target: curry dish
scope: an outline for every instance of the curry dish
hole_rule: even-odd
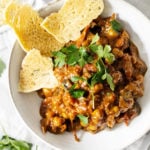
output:
[[[48,89],[43,89],[37,92],[43,99],[40,106],[41,122],[41,128],[44,133],[47,131],[57,134],[67,131],[73,131],[76,139],[78,140],[75,131],[82,129],[90,132],[95,133],[104,129],[107,127],[112,128],[117,124],[123,122],[128,125],[130,121],[140,113],[140,107],[137,99],[143,96],[144,90],[143,82],[147,67],[143,61],[139,56],[138,50],[134,43],[131,40],[128,33],[117,20],[115,13],[111,17],[105,18],[99,17],[91,22],[82,32],[80,38],[75,41],[71,41],[64,46],[60,51],[53,53],[54,73],[59,83],[59,87]]]

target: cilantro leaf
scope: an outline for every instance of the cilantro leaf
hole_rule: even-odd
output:
[[[73,98],[79,98],[84,96],[85,92],[84,90],[80,89],[73,89],[75,90],[70,90],[70,93]]]
[[[64,54],[60,51],[56,52],[53,52],[53,56],[55,57],[54,62],[55,66],[61,67],[66,64],[65,59],[66,59],[66,55]]]
[[[111,90],[114,91],[115,87],[114,82],[113,84],[113,79],[111,75],[109,73],[105,72],[106,73],[102,76],[102,80],[106,80],[108,84],[109,85]]]
[[[115,58],[115,56],[111,53],[111,49],[110,45],[105,45],[104,50],[104,56],[103,56],[108,63],[110,64],[114,62]]]
[[[105,58],[106,61],[110,64],[114,62],[115,58],[115,57],[111,52],[111,46],[109,45],[105,45],[104,49],[102,45],[98,45],[94,44],[95,45],[90,45],[90,47],[89,47],[92,51],[92,52],[96,53],[99,59],[104,58]]]
[[[0,59],[0,77],[6,67],[5,63]]]
[[[80,58],[79,52],[77,51],[73,51],[67,55],[67,59],[66,62],[67,64],[72,66],[77,64],[77,63]]]
[[[79,81],[81,77],[77,76],[73,76],[70,78],[73,83],[75,83]]]
[[[118,22],[119,21],[113,20],[110,22],[111,24],[112,29],[118,32],[122,31],[122,25]]]
[[[87,63],[88,55],[88,54],[85,48],[84,47],[80,47],[79,49],[80,59],[78,61],[79,65],[82,67]]]
[[[70,95],[74,98],[79,98],[84,96],[85,92],[85,90],[79,89],[74,89],[76,88],[76,84],[74,84],[70,89],[69,91]]]
[[[115,87],[114,82],[113,84],[113,79],[111,75],[107,73],[106,78],[107,82],[109,85],[111,90],[114,91]]]
[[[104,57],[106,57],[106,54],[110,52],[111,52],[111,46],[109,45],[105,45],[104,50]]]
[[[111,90],[114,91],[115,87],[115,85],[114,85],[112,76],[108,73],[107,69],[104,64],[102,60],[103,59],[99,59],[99,60],[96,64],[97,69],[98,71],[94,74],[93,75],[88,81],[88,83],[92,86],[93,86],[98,83],[102,83],[104,79],[105,80],[106,80],[108,84],[109,85]]]
[[[92,77],[90,83],[91,81],[90,85],[91,83],[91,86],[93,86],[97,83],[102,82],[101,76],[102,78],[102,73],[100,72],[95,73]]]
[[[88,123],[88,117],[85,116],[81,114],[78,114],[77,116],[84,125],[87,125]]]
[[[107,73],[103,74],[102,79],[103,80],[105,80],[107,78],[107,74],[105,74]]]
[[[92,50],[92,52],[96,53],[99,58],[102,58],[104,55],[103,49],[102,45],[99,45],[93,44],[88,47]]]
[[[24,142],[26,141],[17,140],[13,138],[7,136],[3,136],[1,140],[0,141],[0,150],[31,150],[32,146],[32,144],[30,143]]]
[[[78,60],[80,59],[80,55],[78,49],[75,45],[70,45],[70,46],[62,48],[61,52],[65,54],[66,55],[66,59],[65,59],[67,64],[72,66],[77,64]]]
[[[100,38],[97,32],[96,35],[92,38],[91,45],[97,42]]]
[[[31,149],[32,145],[26,142],[22,141],[15,140],[11,140],[11,143],[13,146],[14,147],[17,149],[23,150],[27,150]]]
[[[99,72],[100,72],[104,73],[106,68],[105,67],[105,66],[102,60],[100,58],[98,62],[96,62],[96,67],[98,71]]]
[[[80,80],[85,81],[85,79],[81,77],[77,76],[73,76],[70,78],[73,83],[76,83]]]
[[[70,45],[69,47],[64,47],[58,52],[54,52],[53,54],[54,58],[54,62],[55,66],[57,66],[61,67],[65,64],[67,64],[71,66],[75,66],[74,65],[78,64],[82,67],[87,63],[91,62],[93,59],[93,58],[87,51],[85,47],[82,47],[78,48],[74,45]]]
[[[78,50],[78,48],[74,45],[70,45],[70,46],[62,48],[61,50],[64,54],[68,54]]]

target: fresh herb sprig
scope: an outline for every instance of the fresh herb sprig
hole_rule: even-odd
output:
[[[105,59],[106,62],[110,64],[112,64],[114,62],[115,58],[115,57],[111,52],[111,46],[110,45],[106,45],[103,47],[102,45],[98,45],[95,43],[91,42],[91,45],[90,43],[89,47],[93,53],[94,52],[96,55],[97,53],[98,59]]]
[[[111,90],[114,91],[115,87],[115,85],[114,85],[112,76],[108,73],[107,69],[103,60],[104,59],[108,64],[112,64],[115,60],[115,56],[111,53],[111,49],[110,45],[105,45],[105,47],[104,47],[101,45],[97,45],[96,42],[97,42],[96,40],[92,40],[91,45],[90,43],[89,47],[92,51],[93,52],[98,55],[98,60],[96,64],[97,68],[98,71],[94,74],[92,76],[89,80],[89,84],[90,82],[91,86],[93,86],[97,83],[102,82],[102,80],[106,80],[108,84],[109,85]],[[98,39],[96,34],[95,37],[92,39],[96,39],[99,40],[99,37]]]
[[[24,141],[18,140],[17,140],[6,135],[2,137],[0,141],[0,150],[31,150],[32,146],[32,144]]]
[[[70,45],[69,47],[65,47],[61,49],[61,50],[57,52],[53,52],[54,60],[54,61],[55,66],[61,67],[65,64],[67,64],[71,66],[73,66],[77,64],[81,66],[82,67],[87,63],[91,62],[92,58],[92,57],[87,51],[85,47],[82,47],[78,48],[74,45]]]

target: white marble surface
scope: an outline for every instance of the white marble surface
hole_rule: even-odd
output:
[[[5,129],[6,133],[13,137],[24,140],[28,141],[34,144],[33,149],[34,150],[36,149],[36,145],[38,145],[38,150],[53,150],[53,148],[40,141],[40,139],[33,134],[31,132],[20,118],[14,108],[10,100],[9,90],[8,83],[8,75],[7,77],[8,71],[8,67],[9,59],[12,47],[16,39],[12,31],[8,30],[0,34],[0,58],[5,62],[7,67],[6,68],[3,74],[0,78],[0,135],[1,137],[4,133],[3,128]],[[149,143],[150,145],[150,132],[149,132],[134,143],[123,150],[150,150]],[[150,20],[150,0],[125,0],[130,3],[143,12]],[[41,7],[47,2],[51,0],[36,0],[36,3],[33,5],[37,8]]]

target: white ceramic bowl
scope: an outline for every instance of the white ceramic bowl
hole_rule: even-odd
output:
[[[55,135],[50,133],[44,134],[41,132],[40,125],[40,120],[41,118],[39,114],[39,109],[41,100],[36,93],[24,94],[18,92],[17,88],[19,76],[19,72],[22,60],[25,55],[24,51],[20,47],[17,41],[13,48],[10,60],[9,73],[9,77],[10,89],[13,101],[17,110],[21,117],[29,128],[45,142],[50,144],[58,148],[65,150],[78,150],[76,149],[89,150],[93,149],[96,150],[119,150],[127,146],[132,143],[146,133],[150,128],[150,94],[149,90],[150,88],[150,72],[149,68],[150,60],[150,43],[149,39],[150,33],[150,23],[148,19],[140,12],[135,8],[122,0],[105,0],[105,9],[103,15],[108,16],[115,12],[121,21],[123,25],[127,30],[130,34],[132,41],[138,46],[141,57],[144,59],[148,67],[148,70],[145,77],[145,93],[143,97],[139,101],[142,108],[142,111],[140,115],[134,119],[128,127],[123,124],[118,126],[111,130],[107,129],[94,135],[89,133],[83,132],[79,132],[77,136],[81,137],[81,142],[77,142],[75,141],[72,133],[66,133],[59,135]],[[46,15],[49,12],[57,10],[62,5],[62,1],[59,1],[50,5],[45,9],[42,9],[40,12],[42,16]]]

